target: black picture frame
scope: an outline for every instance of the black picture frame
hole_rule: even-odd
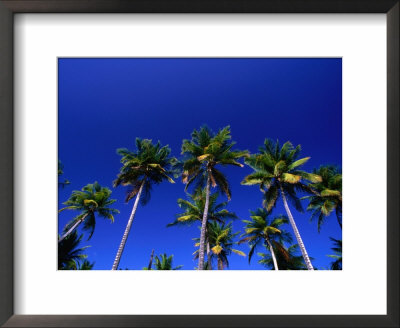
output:
[[[399,327],[399,151],[400,147],[399,122],[399,17],[400,7],[399,0],[168,0],[26,0],[0,0],[0,209],[0,323],[5,327],[162,327],[170,326],[179,327],[242,327]],[[209,316],[197,315],[193,316],[179,315],[162,316],[122,315],[113,316],[109,315],[14,315],[13,280],[13,208],[19,204],[14,203],[13,172],[13,132],[13,18],[15,13],[385,13],[387,17],[387,315],[271,315],[233,316],[219,315]]]

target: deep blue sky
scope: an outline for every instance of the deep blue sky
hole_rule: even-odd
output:
[[[312,157],[303,168],[310,171],[322,164],[342,164],[342,59],[274,59],[270,58],[200,59],[88,59],[66,58],[59,60],[59,158],[64,164],[64,177],[71,181],[71,185],[59,190],[59,207],[68,198],[71,192],[95,181],[113,190],[112,198],[118,199],[114,206],[122,212],[116,216],[114,225],[99,217],[92,240],[81,245],[91,245],[87,252],[89,261],[95,261],[94,269],[110,269],[116,253],[134,201],[125,204],[125,187],[111,188],[120,167],[120,158],[116,153],[117,148],[125,147],[133,150],[136,136],[170,145],[173,155],[179,157],[183,138],[189,139],[192,130],[206,124],[215,131],[227,125],[231,126],[232,136],[237,149],[247,149],[254,154],[266,137],[302,145],[302,155]],[[152,248],[156,254],[165,253],[174,255],[174,265],[184,264],[183,269],[193,269],[197,264],[192,255],[195,250],[192,239],[199,236],[198,226],[165,228],[180,211],[176,200],[185,197],[184,186],[178,179],[174,185],[166,182],[154,188],[150,202],[144,207],[139,205],[119,268],[140,269],[147,266]],[[322,269],[327,268],[331,260],[326,254],[332,254],[329,236],[341,239],[341,231],[333,214],[318,234],[316,222],[309,223],[310,213],[302,214],[291,208],[306,247],[315,267]],[[239,185],[244,176],[250,173],[251,168],[223,168],[231,183],[232,199],[227,208],[241,218],[234,222],[235,231],[243,231],[242,219],[248,219],[250,210],[261,206],[262,196],[258,188]],[[249,266],[247,259],[232,253],[229,259],[231,269],[264,269],[257,261],[256,255]],[[64,210],[59,217],[59,230],[78,213]],[[281,201],[273,213],[285,214]],[[247,253],[249,247],[245,244],[237,247]]]

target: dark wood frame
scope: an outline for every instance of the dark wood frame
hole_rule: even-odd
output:
[[[226,327],[391,327],[399,327],[399,151],[400,147],[399,128],[399,7],[399,0],[84,0],[0,0],[0,206],[1,210],[0,229],[0,323],[7,327],[160,327],[168,326],[185,327],[213,326]],[[13,315],[13,206],[19,206],[13,202],[13,123],[13,13],[62,13],[386,13],[387,21],[387,196],[387,315],[340,315],[244,316],[211,316],[182,316],[150,316],[126,315],[122,316],[54,315]]]

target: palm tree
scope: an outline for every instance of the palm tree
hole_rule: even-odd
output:
[[[212,260],[216,259],[218,270],[222,270],[229,266],[228,256],[233,252],[241,256],[247,256],[241,251],[233,248],[234,244],[239,244],[233,240],[240,232],[234,233],[232,231],[232,223],[225,225],[215,221],[213,221],[208,223],[207,229],[208,237],[211,249],[209,261],[208,269],[211,269]],[[196,243],[195,246],[197,247],[201,247],[200,243],[198,238],[195,239]],[[200,248],[194,253],[196,260],[198,257],[200,252]]]
[[[298,245],[296,244],[287,248],[282,245],[275,248],[276,258],[277,262],[279,266],[280,270],[307,270],[307,267],[304,262],[302,255],[297,255]],[[257,253],[261,258],[258,262],[270,269],[274,269],[274,263],[270,253]],[[279,246],[278,242],[276,245]]]
[[[338,167],[330,165],[325,166],[321,166],[312,173],[320,175],[323,181],[310,184],[310,187],[317,192],[303,198],[305,199],[309,199],[309,203],[307,210],[312,212],[311,220],[317,218],[318,226],[318,232],[320,232],[321,225],[324,223],[326,217],[327,217],[334,211],[335,211],[338,224],[342,229],[342,173]]]
[[[164,253],[159,256],[155,256],[154,270],[178,270],[182,268],[183,266],[184,265],[180,265],[174,268],[173,268],[172,264],[173,260],[173,255],[169,256],[166,256],[168,255]]]
[[[201,223],[202,221],[206,198],[206,191],[203,189],[197,191],[193,194],[188,194],[189,200],[179,199],[177,201],[180,208],[182,208],[183,212],[176,215],[175,221],[167,225],[167,227],[176,226],[176,225],[180,226],[184,225],[189,226],[197,222]],[[207,261],[210,261],[210,254],[211,250],[208,235],[208,225],[210,221],[214,221],[224,223],[226,219],[237,219],[236,214],[225,209],[227,202],[217,203],[218,193],[214,193],[209,195],[208,218],[205,235],[207,255]],[[211,264],[207,262],[207,266],[211,269]]]
[[[83,235],[78,236],[77,231],[75,230],[65,238],[58,244],[58,270],[77,270],[81,262],[88,257],[84,253],[85,249],[90,246],[81,247],[83,248],[78,248],[81,241],[83,237]]]
[[[81,213],[69,222],[64,229],[64,233],[59,240],[59,243],[70,234],[84,221],[83,229],[90,231],[89,240],[92,236],[95,229],[96,221],[95,215],[96,213],[100,216],[114,222],[114,218],[113,214],[119,213],[119,210],[108,207],[116,201],[115,199],[110,199],[111,194],[111,190],[105,187],[101,187],[96,181],[92,184],[89,184],[83,187],[81,191],[74,190],[67,201],[62,204],[67,206],[58,211],[60,212],[66,210],[77,210]]]
[[[229,201],[231,197],[231,193],[228,181],[225,175],[216,167],[222,165],[232,165],[242,167],[244,166],[236,160],[248,156],[248,151],[235,151],[231,150],[235,143],[231,141],[230,127],[228,126],[218,131],[217,134],[212,133],[210,129],[206,127],[202,127],[199,131],[194,130],[191,136],[192,140],[184,140],[182,146],[182,153],[185,157],[182,178],[186,191],[190,185],[194,184],[196,189],[205,187],[206,196],[201,227],[198,270],[204,270],[204,252],[205,238],[208,214],[209,207],[210,187],[218,187],[221,192],[227,196]]]
[[[117,153],[122,156],[121,160],[122,166],[116,180],[114,182],[114,187],[121,185],[129,187],[126,198],[126,202],[136,196],[134,204],[125,230],[119,247],[111,270],[117,270],[128,236],[140,199],[142,205],[144,205],[150,200],[150,192],[153,185],[159,184],[165,180],[174,183],[173,179],[169,177],[173,166],[178,161],[170,155],[171,149],[167,146],[161,147],[160,142],[153,144],[152,140],[136,138],[136,151],[131,151],[125,148],[118,149]]]
[[[298,169],[311,158],[309,157],[298,159],[299,154],[302,146],[298,145],[295,149],[290,142],[286,142],[281,148],[278,140],[275,144],[272,140],[266,139],[263,147],[259,148],[260,154],[252,155],[244,161],[255,170],[253,173],[245,177],[241,184],[248,185],[259,185],[264,194],[264,199],[263,206],[270,212],[276,205],[278,199],[281,195],[285,209],[301,251],[306,265],[309,270],[314,270],[301,237],[291,212],[288,205],[288,200],[290,200],[298,211],[302,212],[303,210],[300,200],[297,196],[296,191],[310,192],[313,190],[305,184],[304,180],[310,181],[314,183],[322,181],[320,176],[300,170]]]
[[[258,246],[266,244],[271,255],[275,270],[279,270],[279,268],[274,251],[273,243],[281,243],[284,241],[291,243],[292,239],[291,235],[286,231],[282,230],[281,226],[289,222],[286,216],[279,216],[272,218],[268,212],[264,208],[259,208],[255,211],[250,211],[251,215],[251,220],[243,220],[245,224],[245,233],[240,237],[245,237],[239,241],[239,243],[248,242],[250,246],[249,257],[249,264],[250,262],[255,250]]]
[[[64,167],[61,161],[59,159],[58,161],[58,177],[59,177],[64,173],[63,170]],[[65,179],[65,180],[61,182],[62,181],[58,181],[58,186],[63,188],[67,185],[70,184],[69,180]]]
[[[333,270],[342,270],[342,240],[335,239],[331,237],[330,236],[330,240],[334,243],[334,247],[332,248],[331,248],[334,252],[336,254],[332,255],[327,255],[330,257],[336,260],[332,262],[331,263],[330,269]]]

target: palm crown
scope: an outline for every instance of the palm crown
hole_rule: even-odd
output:
[[[172,261],[173,263],[173,255],[167,256],[168,255],[164,253],[159,256],[155,256],[155,262],[153,265],[154,269],[157,270],[178,270],[182,268],[183,266],[184,265],[180,265],[173,268]]]
[[[317,218],[318,226],[318,232],[320,232],[321,225],[324,223],[326,217],[328,217],[335,210],[338,223],[342,228],[342,176],[341,171],[336,167],[331,165],[319,167],[314,173],[322,177],[322,181],[311,184],[309,186],[317,192],[303,198],[309,198],[309,203],[307,210],[312,212],[311,220]]]
[[[114,214],[120,213],[118,210],[110,207],[116,200],[110,198],[112,191],[106,187],[102,187],[97,181],[92,184],[85,185],[80,191],[77,190],[73,191],[71,195],[67,201],[63,203],[66,207],[61,209],[60,212],[67,209],[80,211],[80,214],[69,222],[64,229],[64,232],[68,231],[70,234],[70,229],[74,228],[75,229],[79,223],[84,222],[83,229],[88,230],[90,234],[88,240],[91,238],[95,229],[96,221],[95,215],[96,213],[100,216],[114,222]],[[67,236],[64,235],[61,240]]]
[[[330,237],[330,240],[333,242],[334,246],[334,247],[330,249],[334,251],[334,255],[327,255],[335,260],[333,262],[332,261],[330,269],[333,270],[342,270],[342,240],[340,240]]]
[[[228,181],[224,174],[216,168],[219,165],[232,165],[242,167],[244,166],[236,160],[248,156],[248,151],[235,151],[231,149],[236,143],[231,141],[230,127],[228,126],[218,131],[215,135],[208,127],[203,127],[198,131],[194,129],[191,140],[184,140],[182,146],[182,155],[186,156],[183,166],[183,172],[182,177],[187,189],[193,182],[196,189],[204,187],[209,176],[212,186],[217,187],[230,199],[231,193]]]
[[[246,164],[253,168],[254,172],[246,177],[241,183],[245,185],[259,185],[264,194],[264,206],[269,211],[274,208],[279,197],[279,192],[282,187],[286,195],[292,202],[298,211],[303,211],[301,203],[296,194],[297,191],[311,192],[311,188],[304,181],[320,182],[321,178],[319,175],[299,170],[299,167],[306,163],[311,157],[298,158],[301,150],[301,146],[294,147],[290,142],[285,142],[281,148],[278,140],[275,144],[271,139],[266,139],[263,146],[259,148],[260,153],[251,156],[245,160]]]
[[[122,166],[116,180],[114,182],[114,188],[120,185],[132,187],[127,191],[126,201],[128,201],[138,194],[140,188],[143,182],[143,194],[141,201],[143,205],[149,201],[150,197],[150,192],[153,184],[159,184],[165,180],[167,180],[171,183],[175,182],[169,175],[173,173],[172,168],[177,161],[174,157],[170,157],[171,149],[167,146],[161,146],[160,142],[153,144],[152,140],[136,138],[136,151],[131,151],[125,148],[121,148],[117,150],[117,153],[122,156],[121,160]]]
[[[250,249],[248,257],[249,263],[257,247],[264,245],[265,242],[272,243],[276,247],[283,242],[291,243],[292,239],[291,235],[280,227],[288,223],[287,217],[282,215],[273,217],[263,208],[259,208],[255,211],[250,211],[250,220],[242,220],[245,224],[245,233],[240,237],[244,237],[238,242],[241,243],[248,242],[250,246]]]
[[[232,252],[244,257],[246,255],[241,251],[233,248],[234,245],[239,243],[234,241],[235,237],[239,234],[239,232],[233,233],[232,228],[232,223],[226,224],[221,224],[218,222],[214,221],[207,224],[207,235],[209,243],[210,243],[211,251],[209,262],[210,265],[214,259],[217,261],[217,265],[219,270],[229,267],[228,257]],[[195,246],[200,247],[199,238],[195,238],[196,243]],[[195,253],[195,259],[198,257],[199,249]]]
[[[177,200],[179,207],[184,211],[176,215],[176,220],[173,222],[167,225],[168,227],[178,225],[190,225],[196,222],[200,222],[202,221],[206,198],[205,190],[203,189],[194,194],[188,194],[189,200],[179,199]],[[227,202],[217,203],[218,193],[214,193],[210,195],[209,199],[208,220],[215,221],[222,223],[227,219],[235,219],[237,218],[236,214],[225,209],[228,203]]]
[[[307,268],[303,261],[302,255],[298,255],[298,245],[296,244],[286,248],[286,247],[282,246],[281,248],[277,248],[275,252],[277,260],[280,270],[306,270]],[[258,262],[270,269],[274,268],[273,267],[273,259],[269,253],[257,253],[261,258]]]
[[[89,262],[88,260],[84,260],[84,261],[78,264],[77,270],[92,270],[93,268],[95,263],[93,262]]]
[[[79,249],[79,245],[83,237],[83,235],[78,236],[76,229],[74,232],[73,232],[58,244],[58,270],[76,270],[80,268],[80,266],[84,264],[87,257],[84,253],[85,249],[90,246],[86,246]]]

